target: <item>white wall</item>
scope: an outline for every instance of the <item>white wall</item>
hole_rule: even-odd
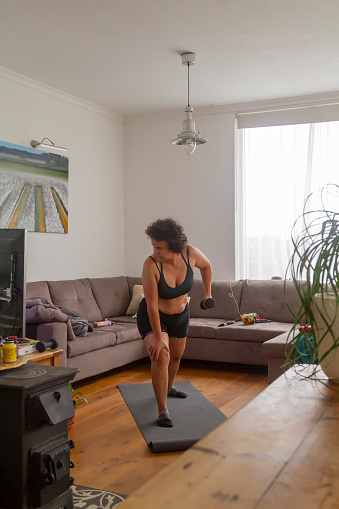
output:
[[[69,148],[69,234],[28,233],[28,281],[51,279],[70,279],[84,277],[102,277],[120,275],[140,275],[144,259],[151,253],[150,243],[143,231],[156,218],[173,217],[182,223],[191,244],[201,249],[212,261],[214,279],[231,279],[235,277],[235,203],[234,120],[236,112],[315,104],[328,104],[337,101],[338,93],[230,106],[201,109],[194,113],[195,125],[210,142],[198,148],[192,156],[187,156],[180,147],[171,145],[170,141],[181,131],[185,111],[128,117],[124,119],[113,113],[0,68],[0,140],[29,147],[31,139],[51,138],[55,143]]]
[[[0,140],[29,147],[32,139],[50,138],[57,145],[67,147],[70,151],[62,154],[69,156],[69,234],[60,234],[28,232],[27,281],[69,279],[84,277],[101,277],[125,274],[124,258],[123,149],[123,122],[118,116],[55,90],[1,69],[0,74]]]
[[[125,122],[124,140],[125,146],[125,260],[126,273],[132,275],[140,275],[144,259],[153,252],[144,231],[149,223],[159,218],[172,217],[178,220],[183,226],[190,244],[202,250],[211,261],[214,279],[233,279],[235,274],[234,208],[234,113],[221,113],[205,115],[194,115],[196,127],[210,142],[197,148],[194,154],[187,156],[179,146],[175,146],[169,143],[182,129],[184,113],[167,114],[169,115],[126,117]]]
[[[235,118],[238,113],[263,111],[290,108],[289,115],[291,124],[300,122],[300,114],[306,106],[331,104],[327,110],[335,110],[339,97],[338,91],[325,94],[318,94],[307,96],[285,98],[249,103],[202,108],[193,115],[197,129],[201,131],[201,135],[209,139],[208,143],[197,148],[194,154],[187,156],[180,147],[171,145],[169,141],[181,131],[184,118],[184,111],[126,117],[124,133],[125,175],[125,265],[127,274],[136,275],[140,274],[144,259],[151,253],[150,243],[144,233],[146,226],[155,219],[170,216],[181,222],[188,236],[189,242],[202,250],[211,260],[214,279],[235,279],[235,205]]]

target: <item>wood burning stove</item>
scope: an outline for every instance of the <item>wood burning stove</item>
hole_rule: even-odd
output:
[[[75,446],[68,438],[68,418],[74,416],[74,411],[71,393],[68,383],[78,373],[78,369],[49,366],[42,366],[30,360],[25,366],[0,372],[0,509],[57,509],[62,508],[73,509],[70,470],[70,449]]]

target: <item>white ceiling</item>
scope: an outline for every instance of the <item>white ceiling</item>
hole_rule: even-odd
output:
[[[0,65],[8,69],[123,115],[181,109],[187,104],[187,68],[181,64],[180,52],[193,50],[197,55],[196,64],[190,70],[191,102],[196,112],[201,106],[219,105],[339,91],[339,0],[0,0]]]

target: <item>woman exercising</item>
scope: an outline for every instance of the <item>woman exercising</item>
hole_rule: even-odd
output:
[[[187,245],[187,238],[181,225],[169,218],[156,221],[149,225],[145,231],[153,246],[153,256],[149,256],[144,262],[142,276],[143,289],[145,297],[140,303],[137,315],[137,322],[139,331],[144,340],[151,362],[151,372],[153,388],[158,405],[159,417],[157,422],[159,426],[166,427],[173,426],[167,407],[167,396],[185,398],[187,395],[173,386],[173,382],[178,370],[181,358],[184,351],[189,324],[190,315],[187,294],[192,289],[194,275],[193,270],[195,266],[200,270],[205,294],[202,306],[208,298],[207,305],[212,302],[211,293],[212,270],[210,262],[204,254],[195,247]]]

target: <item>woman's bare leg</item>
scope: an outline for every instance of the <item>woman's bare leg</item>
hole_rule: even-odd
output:
[[[160,353],[158,361],[151,360],[151,372],[152,382],[153,388],[158,405],[158,411],[167,410],[167,401],[168,379],[169,354],[165,348],[163,348]],[[154,337],[153,333],[145,337],[144,341],[147,349],[149,352],[150,345]],[[169,344],[168,335],[163,332],[163,339],[167,345]]]
[[[186,338],[179,338],[177,339],[173,338],[169,338],[170,355],[170,359],[168,369],[168,389],[171,389],[173,387],[173,383],[178,371],[183,353],[185,349],[186,342]]]

